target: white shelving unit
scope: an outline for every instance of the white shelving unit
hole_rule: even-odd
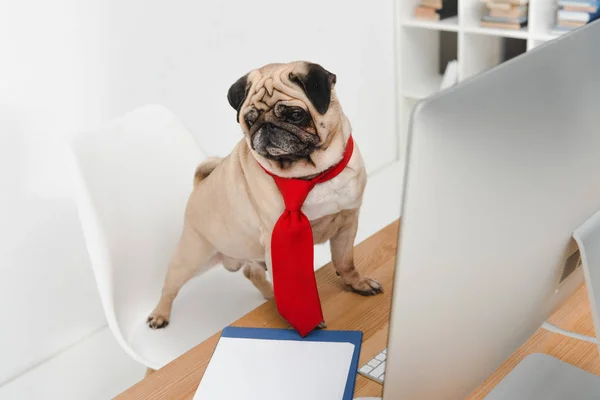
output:
[[[398,97],[400,133],[400,159],[404,161],[408,123],[412,109],[417,102],[439,91],[445,64],[454,59],[458,61],[459,82],[499,64],[516,54],[507,54],[507,50],[516,48],[518,52],[526,52],[543,43],[560,36],[551,32],[555,22],[556,8],[556,0],[529,0],[529,11],[528,26],[520,30],[493,29],[480,26],[480,19],[485,10],[485,4],[480,0],[458,0],[458,16],[440,21],[425,21],[414,17],[414,10],[420,0],[395,0],[397,23],[396,33],[397,37]]]

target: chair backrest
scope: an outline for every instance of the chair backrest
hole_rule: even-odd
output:
[[[143,106],[96,131],[80,134],[74,139],[72,147],[75,194],[83,230],[105,312],[110,326],[123,346],[128,349],[126,338],[158,301],[168,264],[182,230],[185,205],[193,187],[193,177],[196,165],[205,158],[191,135],[172,113],[160,106]]]

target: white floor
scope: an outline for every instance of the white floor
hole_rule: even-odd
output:
[[[13,379],[0,386],[0,400],[103,400],[112,398],[143,378],[146,368],[133,360],[120,348],[107,326],[93,334]],[[359,224],[359,230],[356,241],[362,241],[399,217],[401,209],[401,199],[403,172],[400,163],[394,163],[369,177]],[[329,248],[325,244],[315,248],[315,264],[322,265],[330,261]]]
[[[143,378],[145,371],[145,367],[135,361],[120,348],[109,329],[105,328],[11,381],[0,387],[0,400],[39,400],[43,399],[62,400],[106,400],[115,396]]]

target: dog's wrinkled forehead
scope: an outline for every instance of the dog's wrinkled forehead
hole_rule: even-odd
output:
[[[281,101],[288,101],[299,100],[308,106],[310,102],[302,88],[299,84],[291,79],[296,76],[300,76],[307,73],[307,67],[306,63],[292,63],[290,64],[271,64],[250,72],[248,76],[248,80],[250,85],[245,107],[252,106],[260,110],[265,110],[272,107],[277,103]]]

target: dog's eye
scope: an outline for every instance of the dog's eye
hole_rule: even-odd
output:
[[[306,117],[306,113],[301,109],[296,109],[286,114],[286,119],[290,122],[294,123],[298,123],[302,122],[305,118]]]
[[[248,127],[250,127],[255,123],[258,118],[259,114],[259,111],[255,109],[252,109],[246,114],[244,118],[246,123],[247,123]]]

